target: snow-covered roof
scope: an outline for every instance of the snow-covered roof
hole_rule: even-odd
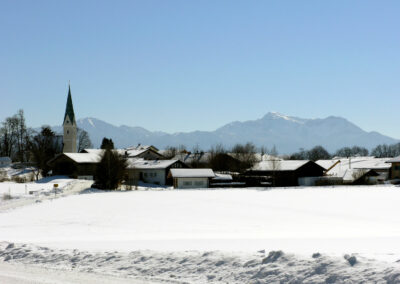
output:
[[[123,149],[114,149],[114,151],[116,151],[121,155],[131,157],[136,157],[150,150],[155,152],[158,153],[158,149],[156,147],[152,146],[137,146],[135,147],[130,147]],[[95,153],[99,155],[100,155],[105,151],[102,149],[84,149],[84,152],[91,153]]]
[[[385,162],[389,163],[400,163],[400,156],[397,156],[397,157],[390,159]]]
[[[213,180],[222,180],[229,181],[227,180],[231,181],[233,180],[232,175],[228,174],[223,174],[215,173],[215,178],[214,176]]]
[[[68,157],[74,161],[78,163],[99,163],[101,159],[102,155],[95,152],[91,152],[93,153],[63,153],[64,155]]]
[[[346,169],[333,176],[338,177],[342,177],[344,182],[352,182],[366,174],[370,172],[372,170],[370,169]]]
[[[82,153],[86,153],[84,152],[89,153],[96,154],[100,155],[103,154],[104,150],[102,149],[84,149]]]
[[[149,148],[145,149],[131,149],[127,148],[126,150],[125,148],[124,154],[125,154],[129,157],[135,157],[140,155],[141,154],[150,150]]]
[[[262,161],[253,166],[252,170],[257,171],[292,171],[296,170],[311,161],[307,160],[265,160],[267,161]]]
[[[139,144],[136,146],[131,146],[124,149],[129,150],[145,150],[150,149],[157,152],[158,150],[159,152],[159,149],[152,145],[143,145]]]
[[[326,169],[328,169],[336,163],[338,164],[331,168],[328,173],[334,173],[339,171],[343,171],[347,169],[368,169],[381,170],[385,170],[390,169],[391,165],[387,163],[390,158],[377,158],[368,156],[366,157],[336,158],[329,160],[318,160],[316,163]],[[338,163],[336,162],[341,161]]]
[[[170,170],[172,177],[177,178],[211,178],[215,177],[215,175],[212,169],[172,169]]]
[[[128,164],[128,169],[163,169],[167,168],[178,161],[179,160],[148,160],[132,158],[128,158],[127,160]]]

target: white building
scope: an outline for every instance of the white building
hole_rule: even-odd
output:
[[[133,158],[127,158],[128,164],[127,170],[128,178],[127,183],[133,185],[134,185],[136,181],[141,181],[146,183],[160,185],[164,185],[168,184],[168,174],[170,169],[183,168],[187,167],[185,164],[178,160],[149,160]],[[172,184],[172,181],[169,182]]]
[[[195,188],[208,188],[209,186],[210,179],[216,177],[212,169],[170,169],[170,175],[173,179],[174,188],[180,188],[184,189]]]

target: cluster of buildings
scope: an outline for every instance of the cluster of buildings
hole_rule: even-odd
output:
[[[202,188],[212,186],[266,186],[270,185],[277,186],[317,185],[334,184],[354,184],[360,181],[374,183],[383,182],[390,179],[400,179],[400,157],[392,159],[388,158],[379,159],[371,157],[337,158],[329,160],[320,160],[315,162],[307,160],[285,160],[265,155],[259,157],[259,161],[251,168],[241,174],[233,173],[216,173],[210,168],[190,168],[189,165],[196,161],[198,166],[206,165],[210,157],[210,153],[179,153],[171,159],[166,159],[160,150],[151,145],[147,146],[139,145],[122,149],[115,149],[118,153],[126,158],[128,165],[125,176],[125,184],[135,185],[140,181],[146,183],[158,185],[172,185],[176,188]],[[66,108],[63,125],[64,132],[63,141],[63,153],[56,156],[49,163],[54,175],[68,175],[83,179],[95,179],[96,166],[100,162],[104,149],[85,149],[77,154],[77,128],[72,101],[70,88],[69,88]],[[227,154],[230,160],[235,158]]]

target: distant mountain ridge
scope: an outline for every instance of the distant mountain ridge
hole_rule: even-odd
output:
[[[301,148],[308,149],[320,144],[332,153],[341,147],[358,145],[370,149],[379,144],[392,144],[400,141],[376,132],[366,132],[354,124],[343,118],[332,116],[322,119],[306,119],[288,116],[274,112],[269,112],[263,118],[243,122],[237,121],[229,123],[213,131],[201,131],[170,133],[157,131],[153,132],[140,127],[132,127],[124,125],[116,126],[95,118],[86,118],[77,120],[78,127],[87,131],[95,147],[99,147],[103,137],[112,138],[116,147],[126,147],[138,144],[150,144],[162,149],[168,146],[186,145],[189,149],[196,145],[205,150],[221,142],[224,146],[230,147],[237,143],[252,142],[258,146],[265,146],[270,149],[274,144],[281,155],[296,152]],[[56,132],[61,132],[62,127],[52,127]]]

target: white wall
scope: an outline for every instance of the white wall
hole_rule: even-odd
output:
[[[176,178],[177,182],[177,187],[175,188],[208,188],[208,178]]]

